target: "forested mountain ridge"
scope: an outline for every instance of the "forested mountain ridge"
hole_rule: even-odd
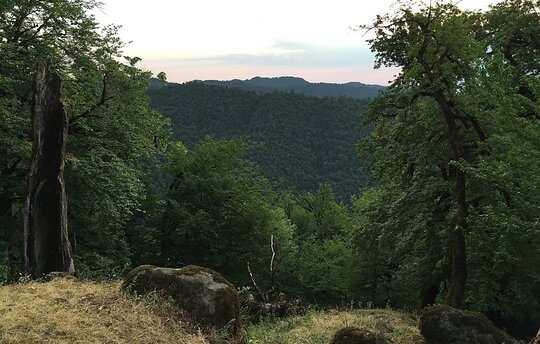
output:
[[[260,166],[264,174],[274,180],[283,180],[286,187],[291,187],[299,191],[315,191],[320,183],[329,182],[341,199],[348,199],[351,193],[360,188],[361,178],[358,172],[360,165],[356,157],[355,146],[362,133],[358,129],[361,119],[360,113],[366,108],[368,101],[348,97],[332,98],[322,98],[287,92],[260,93],[205,84],[201,82],[190,82],[183,84],[170,84],[166,87],[154,88],[149,91],[152,107],[171,119],[174,138],[191,147],[207,135],[217,138],[245,137],[257,146],[250,154],[250,158]]]
[[[72,293],[65,284],[24,282],[59,270],[51,264],[35,273],[33,267],[51,261],[55,251],[40,244],[59,243],[73,248],[74,266],[82,280],[116,281],[136,266],[180,267],[193,264],[215,270],[242,291],[252,284],[262,305],[283,294],[309,304],[354,308],[395,308],[402,312],[440,304],[482,313],[513,336],[529,340],[537,333],[540,322],[540,259],[540,113],[540,7],[537,0],[504,0],[484,11],[463,11],[455,4],[440,2],[418,6],[414,0],[400,0],[397,7],[362,28],[375,32],[367,43],[375,55],[375,67],[395,67],[401,70],[392,85],[372,101],[347,97],[313,97],[290,91],[257,92],[194,82],[148,90],[151,73],[136,66],[141,59],[124,55],[117,25],[101,29],[90,11],[98,9],[95,0],[11,0],[0,8],[0,149],[0,343],[13,334],[16,342],[44,342],[31,336],[38,329],[49,340],[52,333],[66,343],[66,328],[86,329],[75,341],[94,331],[73,323],[72,310],[78,310],[84,323],[102,324],[106,333],[119,334],[118,329],[146,326],[106,318],[117,308],[140,321],[139,306],[152,307],[159,299],[122,298],[117,285]],[[310,313],[305,319],[270,322],[259,330],[273,342],[294,343],[329,343],[324,325]],[[65,140],[42,134],[54,149],[66,142],[64,158],[38,160],[42,140],[31,135],[52,124]],[[37,187],[54,197],[34,198],[33,166],[49,166],[52,159],[61,164]],[[318,325],[304,331],[315,337],[311,341],[269,331],[271,327],[298,331],[300,322]],[[68,224],[69,231],[30,231],[26,225],[49,223],[49,219]],[[467,344],[460,325],[476,323],[460,319],[458,329],[448,336],[434,329],[426,331],[449,339],[455,333],[460,339],[448,342]],[[46,102],[60,120],[48,121],[37,108]],[[27,300],[51,300],[53,304],[34,303],[40,314],[18,301],[22,296]],[[377,315],[381,328],[398,335],[402,331]],[[49,200],[66,192],[67,206],[52,207]],[[416,332],[406,340],[388,338],[391,343],[424,342]],[[353,164],[361,164],[369,181],[359,193],[362,178]],[[54,91],[44,93],[37,89],[38,80],[48,80]],[[33,292],[50,285],[61,297]],[[51,74],[35,68],[46,59],[50,60]],[[354,324],[346,314],[332,324]],[[41,94],[54,94],[52,102],[37,101]],[[281,185],[272,184],[260,171],[275,180],[287,176]],[[353,194],[348,204],[335,199],[335,190],[342,200]],[[405,315],[412,326],[423,323]],[[298,194],[283,188],[294,184]],[[253,334],[248,340],[266,343]],[[177,328],[167,315],[164,323]],[[367,132],[356,131],[360,121]],[[160,321],[151,315],[149,325]],[[60,327],[51,331],[51,320]],[[172,311],[168,298],[163,306]],[[255,161],[266,162],[259,170]]]
[[[307,81],[302,78],[289,76],[281,77],[256,77],[246,80],[235,79],[231,80],[196,80],[205,84],[234,88],[238,88],[244,90],[265,93],[276,91],[296,92],[301,94],[322,97],[336,97],[345,96],[359,99],[372,98],[378,96],[380,92],[386,88],[386,86],[365,84],[360,82],[336,83],[312,83]],[[151,86],[155,88],[160,88],[161,84],[154,78],[151,82]]]

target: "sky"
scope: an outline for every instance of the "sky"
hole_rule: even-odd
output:
[[[382,68],[377,70],[373,68],[374,56],[367,45],[365,32],[354,30],[358,25],[371,23],[376,15],[388,12],[396,1],[389,0],[194,0],[102,0],[103,7],[93,13],[102,25],[111,24],[121,25],[120,36],[127,43],[125,55],[142,57],[141,67],[156,73],[165,72],[169,81],[176,82],[213,79],[220,80],[249,79],[255,76],[271,77],[284,76],[299,76],[311,82],[335,82],[340,83],[355,81],[371,84],[388,84],[396,73],[396,69]],[[462,0],[458,6],[468,9],[485,9],[494,0]]]

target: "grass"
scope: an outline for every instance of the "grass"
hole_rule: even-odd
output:
[[[425,343],[417,327],[418,321],[415,315],[384,309],[373,309],[369,310],[311,312],[304,316],[277,321],[264,323],[246,328],[250,344],[314,344],[329,343],[336,332],[340,329],[347,326],[358,326],[382,334],[396,344],[417,344]]]
[[[216,341],[204,337],[195,327],[184,321],[170,304],[151,295],[144,298],[137,298],[120,293],[119,283],[102,283],[64,279],[58,279],[45,283],[31,282],[0,287],[0,343],[11,344],[41,343],[68,344],[96,343],[163,344],[175,343],[190,344],[205,344]],[[417,328],[417,319],[415,315],[384,309],[367,310],[311,312],[306,315],[277,321],[269,321],[256,325],[248,325],[245,329],[249,344],[328,344],[336,331],[347,326],[357,326],[366,328],[383,334],[395,344],[417,344],[424,343]]]
[[[149,300],[142,301],[123,295],[119,290],[119,284],[113,283],[108,284],[78,281],[66,279],[60,279],[45,283],[26,283],[0,287],[0,343],[10,344],[45,343],[72,344],[95,343],[128,343],[133,344],[144,343],[167,344],[171,343],[202,344],[207,342],[201,334],[189,334],[189,325],[169,318],[157,311],[156,305]]]

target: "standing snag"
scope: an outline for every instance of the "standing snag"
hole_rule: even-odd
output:
[[[41,61],[37,66],[32,107],[32,126],[33,138],[32,157],[30,163],[28,175],[28,190],[23,217],[23,266],[25,274],[33,278],[40,277],[54,271],[74,272],[74,267],[67,225],[67,204],[64,181],[64,156],[67,137],[68,119],[61,100],[61,80],[58,74],[50,71],[50,61]]]

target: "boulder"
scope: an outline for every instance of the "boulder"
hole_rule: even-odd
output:
[[[495,327],[491,321],[483,314],[458,310],[446,305],[436,305],[425,308],[420,311],[420,331],[426,340],[426,344],[508,344],[517,342],[513,338]]]
[[[391,341],[388,340],[379,335],[365,329],[350,326],[342,329],[337,332],[334,336],[330,344],[391,344]]]
[[[155,292],[170,299],[205,329],[216,330],[222,333],[226,331],[233,336],[239,338],[240,332],[239,302],[235,287],[218,273],[210,269],[193,265],[189,265],[182,268],[165,268],[148,265],[142,265],[129,272],[124,279],[122,287],[124,291],[136,293],[140,295]]]

